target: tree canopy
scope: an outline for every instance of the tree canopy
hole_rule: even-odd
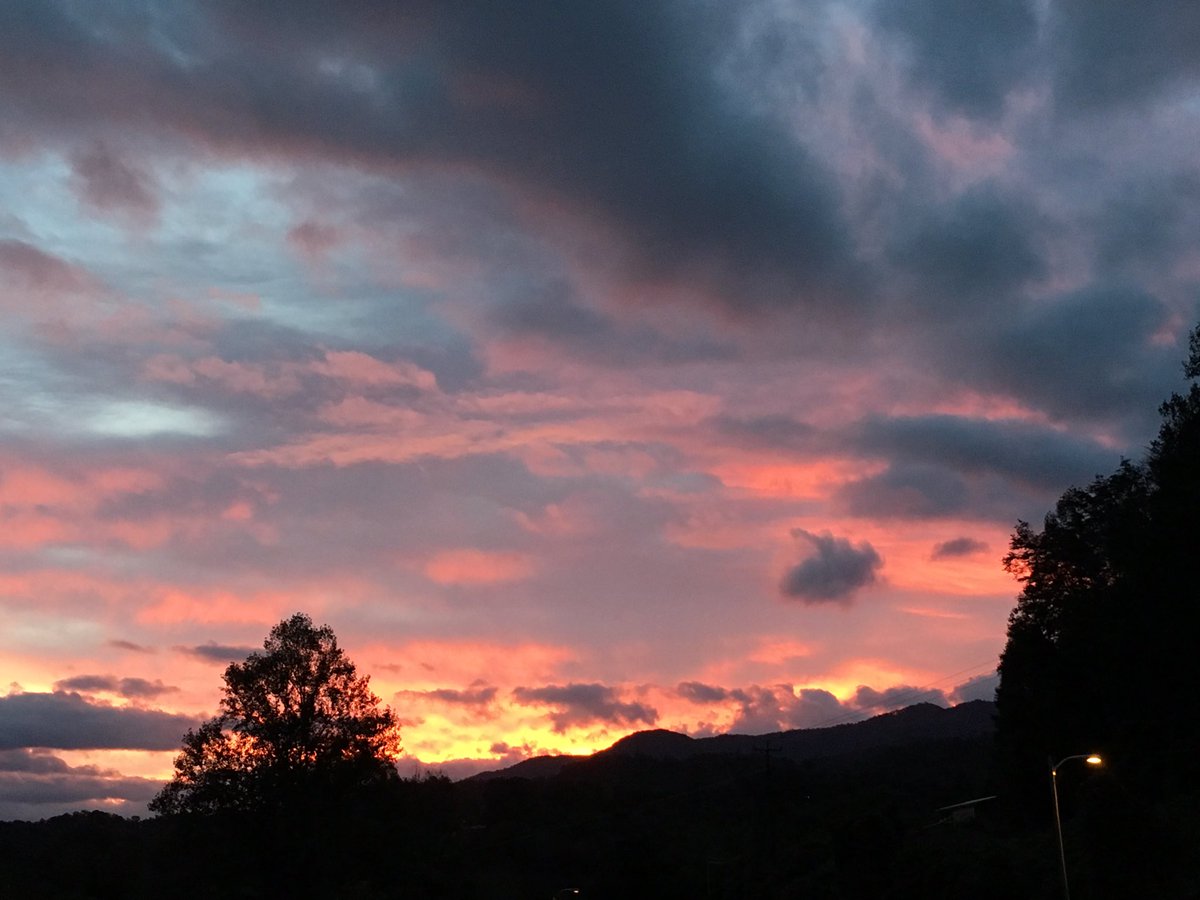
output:
[[[1048,755],[1107,749],[1147,782],[1196,769],[1193,748],[1199,729],[1192,711],[1193,655],[1200,570],[1200,356],[1200,326],[1192,332],[1184,374],[1193,382],[1186,394],[1175,394],[1160,407],[1162,425],[1143,462],[1123,461],[1113,474],[1096,478],[1088,487],[1067,489],[1039,530],[1019,521],[1005,565],[1023,583],[1017,606],[1012,612],[1000,667],[1001,681],[997,695],[1000,738],[1012,758],[1027,768]]]
[[[175,776],[149,804],[156,813],[211,812],[226,809],[250,810],[285,803],[291,798],[392,781],[397,777],[393,761],[400,748],[399,726],[393,713],[369,690],[369,677],[358,676],[354,664],[344,655],[330,626],[315,627],[308,616],[299,612],[272,628],[260,652],[254,652],[243,662],[229,665],[224,674],[224,694],[218,715],[184,736],[182,750],[174,762]]]

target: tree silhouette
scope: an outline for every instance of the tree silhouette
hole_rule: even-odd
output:
[[[182,750],[174,762],[175,776],[150,803],[150,810],[162,814],[260,809],[284,804],[299,797],[310,798],[397,779],[393,758],[399,751],[399,726],[393,713],[369,690],[369,677],[358,677],[354,664],[344,655],[330,626],[315,627],[307,615],[299,613],[273,627],[261,652],[253,652],[244,662],[230,664],[224,674],[225,688],[218,715],[184,736]]]
[[[1123,462],[1113,474],[1096,478],[1088,487],[1067,489],[1038,532],[1024,522],[1018,523],[1005,565],[1024,585],[1010,618],[1007,643],[1002,655],[997,696],[999,735],[1012,765],[1039,776],[1046,756],[1102,749],[1133,768],[1142,788],[1155,788],[1154,782],[1197,768],[1191,750],[1200,734],[1191,691],[1200,573],[1200,329],[1192,330],[1184,373],[1192,382],[1186,395],[1175,394],[1160,407],[1161,425],[1144,463]]]

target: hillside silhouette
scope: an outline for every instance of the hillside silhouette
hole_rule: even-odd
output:
[[[904,897],[897,861],[924,870],[906,846],[929,847],[928,830],[945,817],[938,809],[990,791],[991,705],[980,701],[949,709],[920,705],[853,724],[756,736],[732,735],[698,739],[662,730],[637,733],[588,758],[543,757],[457,783],[435,776],[378,784],[365,790],[315,796],[307,806],[129,820],[102,813],[78,813],[34,823],[0,823],[0,868],[4,897],[273,897],[277,896],[502,898],[547,897],[567,886],[585,897],[610,897],[877,896],[881,877],[895,884],[891,896]],[[869,869],[860,863],[863,853],[876,860]],[[264,860],[292,859],[286,866]]]
[[[589,756],[560,755],[535,757],[501,769],[484,772],[465,779],[469,782],[481,782],[510,777],[536,779],[554,777],[569,765],[615,757],[640,757],[658,760],[689,760],[701,756],[727,756],[760,758],[756,754],[768,753],[774,758],[796,762],[814,759],[862,754],[929,741],[976,738],[994,733],[995,705],[990,702],[976,699],[947,709],[930,703],[920,703],[859,722],[754,735],[726,734],[697,738],[663,729],[639,731],[620,739],[610,747]]]
[[[434,775],[315,795],[299,805],[131,820],[100,812],[66,815],[36,823],[0,822],[0,896],[27,898],[425,898],[550,898],[569,887],[581,898],[815,898],[819,900],[1056,899],[1061,897],[1048,788],[1034,803],[1010,789],[997,765],[992,704],[976,700],[948,709],[922,704],[852,724],[762,735],[697,738],[661,730],[638,732],[589,757],[542,757],[456,783]],[[1157,885],[1156,897],[1191,898],[1200,883],[1187,837],[1198,825],[1191,794],[1180,794],[1169,828],[1162,814],[1127,793],[1110,771],[1064,771],[1062,795],[1076,900],[1146,896],[1127,892],[1131,877]],[[1117,865],[1133,874],[1121,879],[1105,877]]]

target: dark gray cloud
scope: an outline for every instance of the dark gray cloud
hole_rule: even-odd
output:
[[[562,348],[576,358],[583,358],[602,365],[620,365],[649,361],[665,363],[728,359],[735,353],[730,345],[709,338],[681,339],[643,325],[625,326],[615,319],[584,306],[574,297],[568,285],[560,282],[543,288],[532,286],[522,288],[514,299],[494,307],[488,317],[488,323],[506,334],[542,338]]]
[[[535,288],[507,305],[499,308],[493,314],[491,321],[509,331],[550,337],[570,343],[586,344],[604,339],[613,329],[610,320],[573,302],[567,285],[560,282],[539,290]]]
[[[738,307],[789,305],[828,294],[836,282],[855,281],[850,245],[834,181],[791,135],[726,94],[714,75],[719,48],[733,26],[733,10],[668,3],[545,4],[526,0],[501,7],[485,2],[352,5],[334,10],[315,3],[261,4],[219,3],[175,8],[168,14],[104,7],[83,18],[68,3],[27,7],[0,17],[2,113],[27,128],[70,120],[83,131],[105,119],[135,131],[173,132],[236,152],[334,156],[381,169],[402,162],[461,163],[566,199],[625,226],[634,270],[651,277],[709,275],[731,291],[725,296]]]
[[[811,546],[812,554],[786,572],[779,588],[785,597],[798,599],[809,605],[827,603],[848,604],[858,590],[873,583],[883,560],[871,545],[865,541],[855,545],[845,538],[837,537],[828,532],[817,534],[800,529],[793,529],[793,536],[803,540]]]
[[[931,703],[943,706],[947,705],[946,695],[940,690],[932,688],[923,688],[907,685],[897,685],[881,691],[861,684],[857,689],[851,705],[861,711],[876,714],[920,703]]]
[[[90,765],[71,766],[60,758],[42,750],[12,749],[0,751],[0,820],[23,818],[36,820],[94,804],[112,810],[115,803],[121,812],[127,814],[144,813],[146,804],[162,786],[160,782],[149,779],[121,775],[117,772]]]
[[[179,747],[184,732],[198,723],[190,717],[153,710],[130,707],[115,707],[91,701],[77,693],[56,692],[11,694],[0,698],[0,750],[35,747],[62,749],[112,749],[171,750]]]
[[[1141,290],[1116,284],[1100,284],[1063,296],[1025,303],[1001,321],[991,322],[963,347],[971,356],[962,359],[963,369],[991,390],[1006,391],[1059,418],[1116,418],[1132,416],[1138,418],[1136,433],[1145,434],[1161,399],[1180,383],[1178,362],[1186,354],[1178,347],[1163,344],[1159,336],[1169,323],[1170,309],[1161,300]]]
[[[877,21],[907,42],[907,64],[914,80],[933,91],[950,110],[977,116],[995,116],[1001,111],[1008,92],[1029,77],[1038,23],[1029,0],[880,0],[875,6]]]
[[[725,698],[738,702],[738,710],[729,731],[734,733],[759,734],[785,729],[822,728],[859,720],[885,712],[924,702],[947,705],[947,697],[940,690],[898,685],[880,692],[868,686],[859,686],[853,699],[844,703],[828,690],[805,688],[797,691],[785,684],[772,686],[753,686],[725,691]]]
[[[973,677],[955,687],[949,694],[949,699],[954,703],[962,703],[974,700],[994,701],[996,689],[999,683],[999,676],[997,672],[992,672]]]
[[[107,645],[115,648],[143,654],[150,654],[155,652],[154,648],[141,645],[131,641],[120,639],[114,639],[107,642]]]
[[[784,724],[790,728],[820,728],[846,720],[846,711],[843,704],[831,692],[821,689],[804,688],[796,692],[794,697],[784,709]]]
[[[890,466],[883,472],[848,484],[838,491],[838,497],[853,515],[890,518],[932,518],[957,514],[969,506],[971,498],[970,488],[958,473],[941,467],[916,463],[902,463]]]
[[[956,489],[948,479],[940,482],[930,467],[966,474],[992,473],[1049,489],[1082,480],[1090,481],[1097,473],[1108,471],[1119,462],[1119,454],[1081,436],[1017,420],[992,420],[939,414],[921,416],[868,419],[850,440],[860,452],[881,455],[912,467],[907,478],[916,487],[922,480],[933,486],[931,502],[952,506]],[[903,471],[897,481],[903,483]]]
[[[784,414],[771,414],[762,416],[740,417],[725,415],[714,417],[709,423],[719,435],[740,445],[756,448],[795,450],[810,449],[819,436],[819,431],[814,426]]]
[[[797,691],[787,684],[766,686],[760,685],[729,689],[699,682],[684,682],[677,686],[677,693],[692,703],[705,704],[733,701],[737,704],[735,719],[728,730],[733,733],[758,734],[793,728],[822,728],[854,721],[920,703],[931,703],[945,707],[950,701],[961,702],[986,692],[982,679],[995,676],[982,676],[957,687],[949,696],[939,689],[900,685],[881,690],[864,685],[858,687],[853,698],[844,703],[828,690],[807,688]]]
[[[729,732],[743,734],[763,734],[782,730],[786,715],[785,706],[789,706],[794,699],[794,693],[786,686],[766,686],[752,685],[748,687],[735,689],[729,692],[729,696],[738,702],[738,709],[735,717],[729,728]]]
[[[941,560],[974,555],[985,551],[989,548],[986,543],[970,537],[964,536],[936,544],[931,552],[931,560]]]
[[[163,684],[160,680],[150,681],[146,679],[135,677],[120,678],[112,675],[80,675],[54,682],[54,692],[111,693],[130,699],[145,699],[157,697],[167,693],[178,692],[179,688]]]
[[[1107,280],[1151,275],[1168,265],[1175,256],[1184,250],[1197,228],[1197,212],[1200,208],[1200,183],[1194,175],[1173,173],[1165,175],[1142,176],[1116,188],[1104,199],[1103,208],[1092,224],[1095,235],[1095,257]]]
[[[729,695],[729,691],[722,687],[710,685],[699,682],[681,682],[676,689],[677,693],[682,697],[696,703],[709,703],[716,702],[726,699]]]
[[[676,687],[678,694],[693,703],[708,704],[732,701],[738,705],[735,717],[728,730],[732,733],[761,734],[792,727],[811,727],[841,713],[842,707],[836,697],[827,691],[816,689],[804,689],[797,694],[789,685],[762,686],[758,685],[730,689],[698,682],[683,682]]]
[[[452,705],[472,707],[483,707],[490,706],[495,699],[498,691],[497,687],[477,681],[467,688],[462,690],[450,689],[437,689],[425,691],[401,691],[396,694],[397,698],[416,698],[429,699]]]
[[[563,731],[570,727],[600,723],[621,726],[641,724],[651,726],[657,721],[658,713],[654,708],[641,703],[621,701],[615,688],[597,683],[572,683],[565,685],[552,685],[538,688],[516,687],[511,694],[517,702],[526,705],[549,705],[557,708],[550,715],[555,731]]]
[[[0,772],[17,772],[42,775],[49,774],[65,774],[73,769],[63,760],[45,750],[25,748],[0,750]],[[85,771],[90,775],[104,774],[96,766],[79,767],[76,771]]]
[[[891,262],[902,272],[914,304],[946,315],[971,313],[984,303],[991,314],[1016,290],[1045,273],[1046,267],[1038,248],[1038,234],[1042,226],[1036,211],[1020,199],[993,188],[976,188],[961,195],[947,208],[931,207],[923,197],[913,209],[912,224],[898,224],[890,250]]]
[[[222,663],[240,661],[261,648],[237,645],[227,645],[210,642],[205,644],[190,646],[177,646],[173,648],[178,652],[207,660]]]
[[[1052,31],[1055,41],[1055,90],[1061,112],[1067,116],[1078,110],[1093,112],[1112,105],[1138,101],[1191,82],[1200,77],[1200,7],[1192,3],[1178,3],[1171,0],[1148,0],[1134,4],[1113,0],[1058,0],[1050,6]]]

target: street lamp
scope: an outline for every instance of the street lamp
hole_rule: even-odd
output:
[[[1070,900],[1069,882],[1065,854],[1057,787],[1057,771],[1066,762],[1077,759],[1082,759],[1089,765],[1101,765],[1103,761],[1101,757],[1095,754],[1077,754],[1065,757],[1055,764],[1050,764],[1050,772],[1054,805],[1055,820],[1058,842],[1065,900]]]

